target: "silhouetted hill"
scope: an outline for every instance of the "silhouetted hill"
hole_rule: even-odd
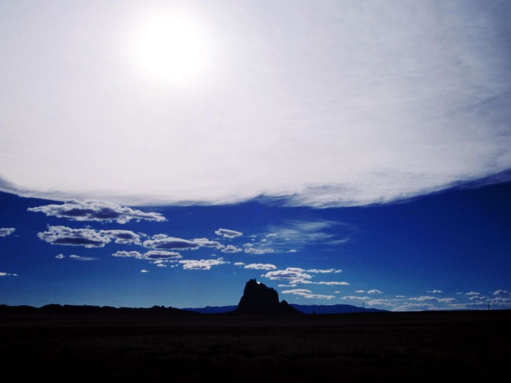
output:
[[[234,313],[245,314],[296,314],[299,312],[293,308],[284,300],[280,303],[279,300],[278,293],[272,288],[267,287],[266,285],[254,279],[251,279],[246,283],[243,294],[237,307]]]
[[[82,305],[69,305],[49,304],[39,308],[30,306],[16,306],[0,305],[0,314],[17,314],[54,315],[76,315],[80,316],[89,315],[98,315],[102,316],[119,315],[119,314],[132,316],[136,315],[153,316],[157,315],[172,316],[184,316],[197,315],[196,313],[175,308],[160,306],[154,306],[150,308],[139,308],[102,306]]]
[[[233,305],[228,305],[230,306],[210,306],[195,308],[183,308],[182,310],[190,311],[205,314],[220,314],[225,313],[232,312],[236,310],[237,306]]]

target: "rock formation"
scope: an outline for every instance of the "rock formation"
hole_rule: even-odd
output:
[[[253,278],[246,283],[242,297],[235,312],[247,314],[281,314],[298,313],[298,311],[293,308],[284,300],[280,303],[279,300],[278,293],[272,288],[267,287],[265,284],[258,282]]]

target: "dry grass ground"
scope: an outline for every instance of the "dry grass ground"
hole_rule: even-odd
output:
[[[492,381],[501,372],[507,373],[511,338],[511,311],[483,311],[479,312],[387,313],[346,314],[333,316],[311,316],[296,318],[237,317],[226,315],[205,316],[141,315],[100,315],[0,314],[0,357],[2,374],[12,374],[22,381],[32,378],[74,382],[79,381],[117,380],[199,382],[218,380],[225,382],[266,382],[270,381],[317,382],[344,382],[377,379],[381,381],[429,381],[439,379]]]

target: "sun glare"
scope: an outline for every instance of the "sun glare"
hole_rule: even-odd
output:
[[[177,13],[163,13],[144,18],[135,30],[131,41],[133,58],[138,70],[143,75],[151,77],[155,80],[173,84],[186,84],[198,78],[203,71],[207,62],[208,44],[199,24],[185,15]]]

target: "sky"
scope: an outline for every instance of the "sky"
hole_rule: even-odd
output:
[[[170,305],[175,307],[236,304],[245,281],[253,276],[278,289],[281,298],[298,303],[346,303],[396,310],[510,307],[509,270],[509,187],[511,163],[511,71],[510,3],[506,1],[337,1],[104,1],[0,1],[0,111],[0,303],[37,305],[59,303],[137,306]]]

